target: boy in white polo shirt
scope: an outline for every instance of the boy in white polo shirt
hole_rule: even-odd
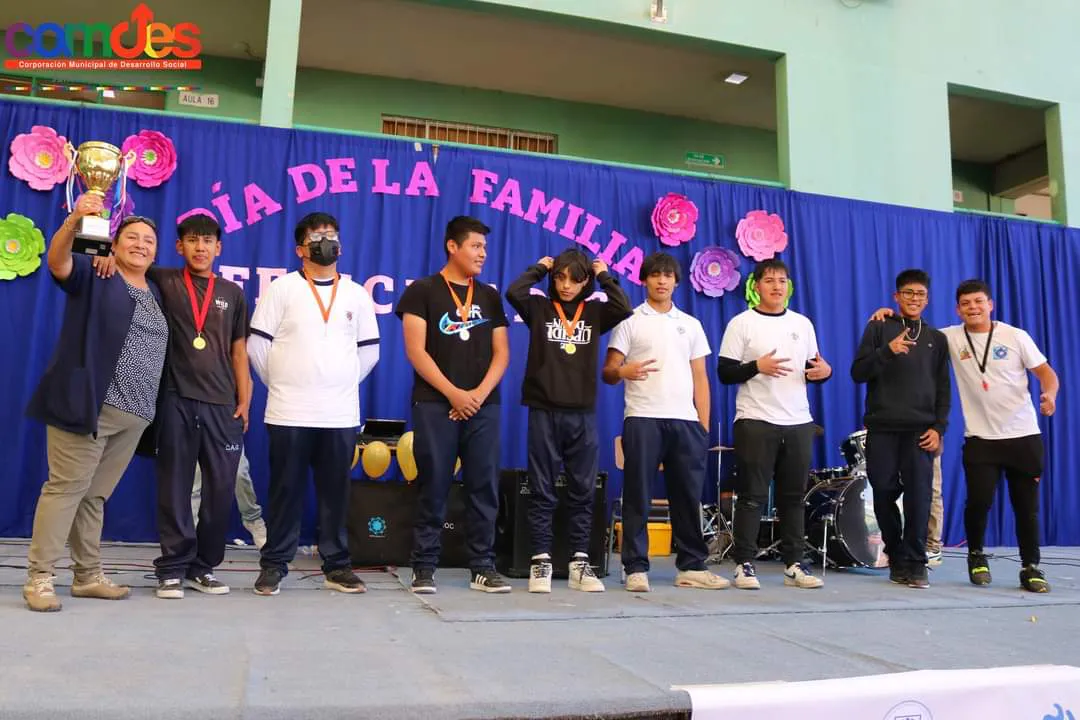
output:
[[[347,543],[346,525],[351,465],[360,418],[359,385],[379,360],[379,334],[373,302],[366,289],[336,271],[340,253],[339,224],[332,215],[313,212],[300,220],[295,230],[296,251],[303,267],[274,281],[259,300],[252,319],[248,350],[254,369],[269,389],[264,419],[269,437],[270,471],[267,541],[261,550],[260,573],[255,584],[256,595],[275,595],[296,552],[309,470],[313,473],[318,505],[319,527],[318,547],[327,588],[348,593],[365,592],[364,583],[352,572]]]
[[[762,506],[767,502],[770,483],[775,479],[781,541],[780,549],[785,566],[784,584],[801,588],[820,588],[823,583],[803,561],[804,521],[803,500],[811,463],[814,429],[807,393],[807,382],[823,382],[831,376],[831,367],[820,357],[814,327],[808,318],[785,307],[790,293],[788,267],[777,258],[759,262],[753,274],[761,302],[733,318],[725,329],[719,353],[718,374],[724,385],[739,384],[733,433],[738,472],[736,481],[737,499],[734,517],[735,588],[753,590],[760,589],[753,561],[756,556]]]
[[[719,590],[731,583],[707,570],[706,559],[708,552],[700,524],[700,502],[705,480],[710,401],[705,359],[711,351],[700,321],[674,307],[672,295],[680,279],[679,265],[670,254],[657,252],[644,259],[639,275],[647,290],[647,301],[636,308],[633,315],[618,325],[612,333],[602,374],[604,382],[613,385],[626,380],[623,440],[624,457],[622,566],[627,574],[626,591],[649,592],[647,519],[651,498],[651,485],[659,464],[663,464],[674,538],[677,549],[675,586]]]

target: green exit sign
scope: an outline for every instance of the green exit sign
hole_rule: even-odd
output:
[[[725,168],[725,160],[724,156],[693,152],[687,152],[685,161],[687,165],[692,167],[715,168]]]

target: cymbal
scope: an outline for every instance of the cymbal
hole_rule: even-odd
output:
[[[708,452],[717,452],[730,451],[735,448],[723,446],[718,445],[708,449]]]

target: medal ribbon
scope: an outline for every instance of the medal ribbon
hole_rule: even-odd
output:
[[[564,311],[561,305],[558,301],[553,300],[553,304],[566,334],[567,342],[572,342],[572,337],[575,329],[581,317],[585,303],[584,301],[579,303],[575,311],[572,321],[568,322]]]
[[[197,337],[202,335],[212,298],[215,285],[215,277],[212,272],[208,281],[208,285],[201,308],[198,304],[196,292],[190,272],[186,266],[183,272],[185,285],[192,307],[196,332]]]
[[[304,276],[317,302],[324,321],[324,325],[328,324],[333,305],[336,299],[336,294],[340,275],[336,273],[333,282],[331,297],[329,306],[324,306],[322,299],[313,280],[305,273]]]
[[[472,278],[468,278],[466,297],[464,304],[460,301],[449,280],[444,274],[440,273],[457,308],[459,317],[462,322],[467,322],[471,311],[474,289],[474,283]]]
[[[964,333],[973,356],[977,363],[980,373],[984,375],[987,367],[990,348],[996,323],[992,323],[984,349],[981,362],[980,362],[971,337],[965,326]],[[989,389],[987,381],[983,377],[982,384],[984,391]]]

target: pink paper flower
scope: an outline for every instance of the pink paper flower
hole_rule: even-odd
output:
[[[735,234],[741,251],[746,255],[758,261],[769,259],[781,252],[787,247],[788,239],[782,219],[776,214],[769,214],[765,211],[759,210],[751,211],[738,223]]]
[[[48,126],[33,126],[31,132],[17,135],[11,143],[8,166],[12,175],[27,182],[31,188],[48,192],[56,185],[66,181],[71,164],[64,152],[67,139]]]
[[[695,204],[686,196],[674,193],[669,193],[659,199],[652,213],[651,220],[654,231],[662,244],[673,247],[690,241],[696,233],[696,224],[698,217],[698,210]]]
[[[134,213],[135,204],[131,192],[126,192],[123,207],[116,209],[117,199],[116,194],[119,187],[115,183],[106,193],[103,203],[104,209],[102,216],[109,220],[110,228],[110,233],[114,236],[122,220],[126,217]]]
[[[709,247],[697,253],[692,260],[689,273],[692,286],[698,291],[709,297],[720,297],[726,292],[734,290],[738,286],[740,279],[740,258],[735,252],[727,248]]]
[[[142,130],[138,134],[129,136],[122,145],[122,154],[126,156],[129,151],[135,151],[135,159],[129,171],[130,176],[139,186],[147,188],[156,187],[168,180],[175,170],[177,163],[175,147],[168,137],[158,131]]]

